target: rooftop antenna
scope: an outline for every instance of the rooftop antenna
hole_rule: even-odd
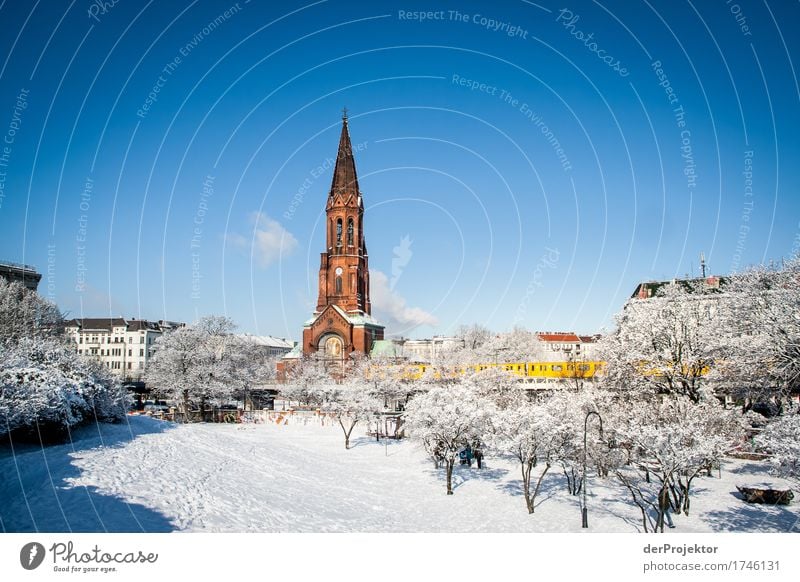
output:
[[[706,264],[704,254],[702,251],[700,254],[701,275],[704,280],[706,277]]]

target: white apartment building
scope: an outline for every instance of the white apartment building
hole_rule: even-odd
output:
[[[156,322],[118,317],[120,318],[91,318],[73,319],[66,322],[65,327],[66,336],[74,341],[78,353],[95,359],[107,367],[111,372],[127,381],[141,381],[148,362],[155,352],[155,341],[166,331],[186,324],[161,320]]]

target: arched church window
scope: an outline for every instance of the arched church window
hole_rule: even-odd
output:
[[[347,243],[348,247],[353,245],[354,225],[353,220],[351,217],[349,220],[348,218],[347,235]]]
[[[338,220],[337,218],[336,233],[336,238],[337,246],[341,246],[342,240],[342,221],[340,217]]]
[[[338,275],[337,275],[335,279],[335,294],[339,295],[340,294],[342,293],[342,277]]]

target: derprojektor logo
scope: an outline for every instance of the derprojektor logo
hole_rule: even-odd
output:
[[[42,544],[35,542],[30,542],[23,546],[20,552],[20,562],[23,568],[27,570],[33,570],[40,566],[44,559],[46,554],[44,546]]]

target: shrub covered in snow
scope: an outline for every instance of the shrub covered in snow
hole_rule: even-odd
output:
[[[99,365],[78,355],[58,340],[22,339],[18,343],[0,346],[0,437],[11,435],[31,436],[45,440],[52,440],[63,436],[72,427],[91,420],[114,421],[123,417],[130,403],[128,395],[117,380]]]

